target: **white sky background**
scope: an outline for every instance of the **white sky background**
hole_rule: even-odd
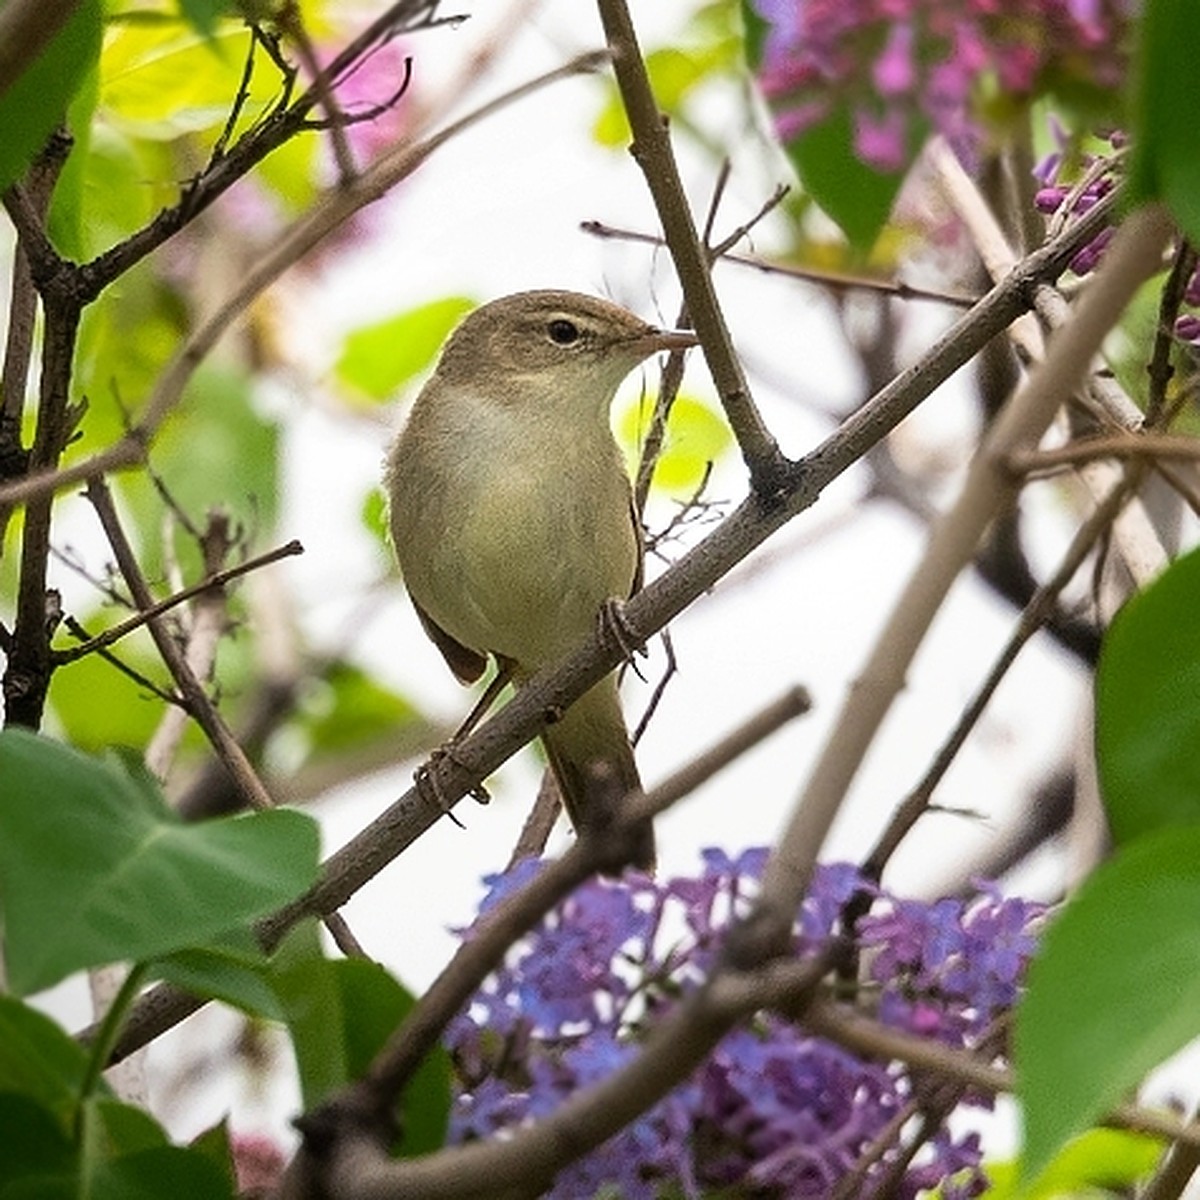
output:
[[[378,572],[376,550],[358,523],[364,493],[378,474],[388,434],[383,425],[348,420],[329,403],[332,364],[345,331],[438,297],[463,292],[484,299],[531,287],[561,287],[609,296],[649,318],[670,324],[679,296],[665,254],[583,235],[578,224],[588,218],[652,233],[658,228],[643,178],[630,157],[595,146],[589,131],[604,96],[599,81],[579,77],[522,101],[440,150],[373,217],[383,234],[325,264],[319,279],[286,277],[274,294],[287,313],[298,366],[270,399],[292,411],[281,539],[298,537],[307,553],[285,565],[291,584],[316,602],[306,633],[316,645],[340,638]],[[651,786],[796,682],[809,686],[817,706],[658,822],[661,874],[694,871],[701,847],[719,844],[731,852],[775,839],[850,684],[924,544],[920,523],[886,502],[861,503],[865,474],[852,473],[671,627],[680,668],[638,752],[643,778]],[[979,817],[929,816],[900,851],[887,881],[899,891],[932,892],[958,859],[989,840],[1074,734],[1084,693],[1079,674],[1066,657],[1041,639],[1025,651],[936,798]],[[424,989],[454,947],[446,928],[469,920],[482,875],[503,866],[534,794],[540,768],[527,751],[493,780],[491,806],[458,805],[465,831],[443,820],[349,904],[344,913],[363,944],[414,990]],[[957,586],[837,824],[825,857],[862,857],[924,768],[1004,641],[1016,616],[967,576]],[[716,275],[719,293],[766,419],[791,454],[812,448],[831,428],[821,409],[845,410],[864,396],[831,307],[817,289],[725,266]],[[398,587],[354,644],[354,655],[448,723],[465,716],[475,694],[456,685]],[[527,23],[502,35],[510,44],[498,67],[467,100],[472,104],[604,42],[593,6],[576,0],[547,0]],[[715,95],[705,107],[706,132],[735,153],[719,234],[751,215],[788,173],[783,160],[747,134],[736,97]],[[234,1128],[282,1131],[295,1103],[287,1086],[262,1096],[222,1075],[168,1118],[179,1136],[192,1135],[234,1106]],[[461,2],[474,19],[412,40],[416,82],[448,77],[512,9],[507,4]],[[319,807],[329,854],[409,785],[413,762],[343,790]],[[968,449],[973,403],[964,374],[931,399],[906,428],[912,444],[957,457]],[[679,0],[634,4],[644,49],[669,44],[692,6]],[[681,135],[676,140],[692,204],[702,210],[711,192],[717,164]],[[717,471],[711,493],[737,503],[745,489],[736,455]],[[935,334],[941,314],[927,305],[910,308],[914,353]],[[633,681],[626,694],[631,726],[641,714],[649,689]],[[213,1038],[236,1027],[233,1019],[210,1012],[197,1025]],[[167,1075],[178,1065],[171,1037],[154,1054]],[[714,396],[698,355],[688,385]],[[1051,863],[1037,883],[1050,892],[1061,884],[1061,870]],[[768,253],[776,237],[768,224],[756,235],[755,248]],[[663,659],[656,649],[646,670],[653,684]]]

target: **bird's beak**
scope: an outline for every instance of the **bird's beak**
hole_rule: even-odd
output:
[[[638,349],[643,351],[647,356],[662,351],[671,351],[682,350],[699,345],[698,337],[691,331],[650,329],[636,340],[635,344]]]

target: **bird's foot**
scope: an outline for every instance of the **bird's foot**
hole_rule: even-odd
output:
[[[414,773],[414,783],[420,795],[437,806],[447,816],[461,827],[463,823],[452,813],[453,801],[449,798],[438,779],[437,769],[442,759],[448,759],[463,771],[471,770],[456,754],[456,739],[452,738],[449,742],[433,750],[426,762],[420,765]],[[477,783],[466,793],[479,804],[490,803],[490,796],[483,783]]]

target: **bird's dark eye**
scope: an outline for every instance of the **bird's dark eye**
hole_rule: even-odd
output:
[[[552,341],[561,346],[571,345],[580,338],[580,330],[572,321],[560,318],[551,321],[547,327],[549,335]]]

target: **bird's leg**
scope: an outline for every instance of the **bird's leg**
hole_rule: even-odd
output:
[[[456,748],[475,728],[493,705],[497,697],[513,676],[515,665],[513,660],[497,655],[497,672],[463,722],[445,743],[432,751],[427,763],[421,765],[414,774],[414,781],[418,789],[454,820],[450,805],[441,790],[431,769],[442,759],[447,758],[463,769],[468,768],[456,755]],[[480,804],[487,804],[491,797],[481,782],[470,790],[469,795]]]
[[[495,702],[501,691],[511,682],[516,665],[514,660],[496,654],[497,671],[464,721],[452,736],[444,749],[448,751],[456,744],[464,739],[473,731]]]
[[[644,682],[644,678],[634,659],[636,654],[646,658],[648,652],[645,644],[636,640],[624,615],[625,602],[613,597],[602,602],[598,617],[601,635],[619,648],[626,662]]]

